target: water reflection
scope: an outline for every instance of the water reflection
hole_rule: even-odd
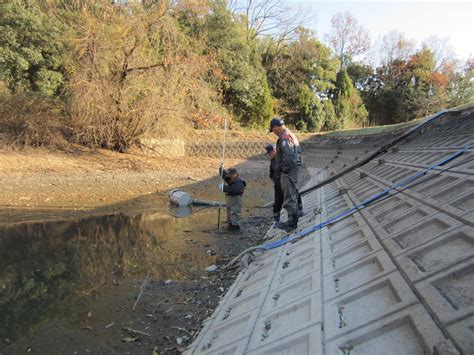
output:
[[[189,206],[183,206],[177,207],[173,206],[171,207],[170,208],[170,212],[174,217],[179,218],[189,217],[192,213],[192,208]]]
[[[178,219],[159,213],[146,213],[132,216],[117,214],[72,221],[37,223],[28,223],[11,226],[0,226],[0,339],[13,338],[24,333],[36,324],[58,316],[66,315],[70,316],[74,309],[73,305],[93,294],[106,284],[113,282],[117,278],[140,274],[148,274],[154,278],[167,278],[178,279],[191,276],[197,270],[203,270],[210,261],[205,254],[199,255],[190,251],[191,245],[184,242],[190,236],[182,234],[187,225],[186,219]]]

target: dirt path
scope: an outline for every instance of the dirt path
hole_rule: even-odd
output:
[[[0,182],[2,189],[0,196],[0,204],[2,208],[19,210],[30,209],[33,215],[38,210],[87,210],[101,208],[132,199],[147,194],[168,192],[170,189],[214,177],[220,162],[216,159],[200,158],[199,162],[191,158],[178,158],[172,159],[148,157],[137,154],[121,154],[104,151],[93,152],[80,150],[73,153],[53,152],[38,150],[28,151],[0,151]],[[240,160],[227,160],[228,165],[236,165],[243,162]]]

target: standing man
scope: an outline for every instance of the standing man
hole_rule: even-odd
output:
[[[272,180],[274,185],[274,195],[273,214],[273,218],[276,226],[280,221],[280,213],[282,208],[283,200],[283,193],[280,180],[280,175],[276,173],[275,159],[276,157],[276,149],[272,144],[268,144],[265,149],[266,149],[266,154],[270,160],[270,165],[269,176]]]
[[[290,130],[286,128],[282,119],[278,118],[273,118],[270,123],[270,132],[273,132],[278,138],[276,147],[275,166],[275,173],[280,175],[281,186],[283,193],[283,207],[286,211],[288,215],[288,222],[282,228],[289,232],[297,228],[299,218],[298,203],[298,191],[297,186],[301,165],[301,152],[299,143],[296,137]]]
[[[280,178],[281,174],[277,174],[276,171],[275,161],[276,155],[276,150],[273,144],[268,144],[265,148],[267,157],[268,157],[270,161],[269,177],[273,181],[274,187],[274,195],[273,214],[273,218],[276,226],[283,226],[280,222],[280,215],[283,203],[284,196],[283,193]],[[298,193],[298,202],[297,200],[298,208],[298,213],[300,217],[303,215],[301,197]]]

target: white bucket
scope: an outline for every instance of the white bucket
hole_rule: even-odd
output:
[[[184,206],[188,206],[192,204],[193,200],[192,196],[189,194],[185,192],[180,190],[174,189],[169,192],[169,198],[171,202],[172,203],[181,207]]]

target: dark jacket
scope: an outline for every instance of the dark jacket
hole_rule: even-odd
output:
[[[277,172],[276,165],[276,159],[274,158],[270,160],[270,165],[269,176],[275,183],[280,181],[280,177],[281,173]]]
[[[236,175],[232,180],[228,171],[224,169],[222,172],[222,177],[227,185],[224,185],[223,190],[226,194],[227,195],[231,196],[235,196],[242,195],[243,194],[246,187],[246,181],[238,175]]]
[[[301,152],[298,140],[295,135],[286,128],[280,135],[278,139],[276,148],[277,150],[277,154],[275,160],[275,171],[279,174],[283,173],[287,174],[295,167],[301,165]]]
[[[233,196],[242,195],[244,192],[246,186],[246,182],[239,176],[234,180],[229,182],[226,181],[227,184],[223,186],[223,191],[228,195]]]

